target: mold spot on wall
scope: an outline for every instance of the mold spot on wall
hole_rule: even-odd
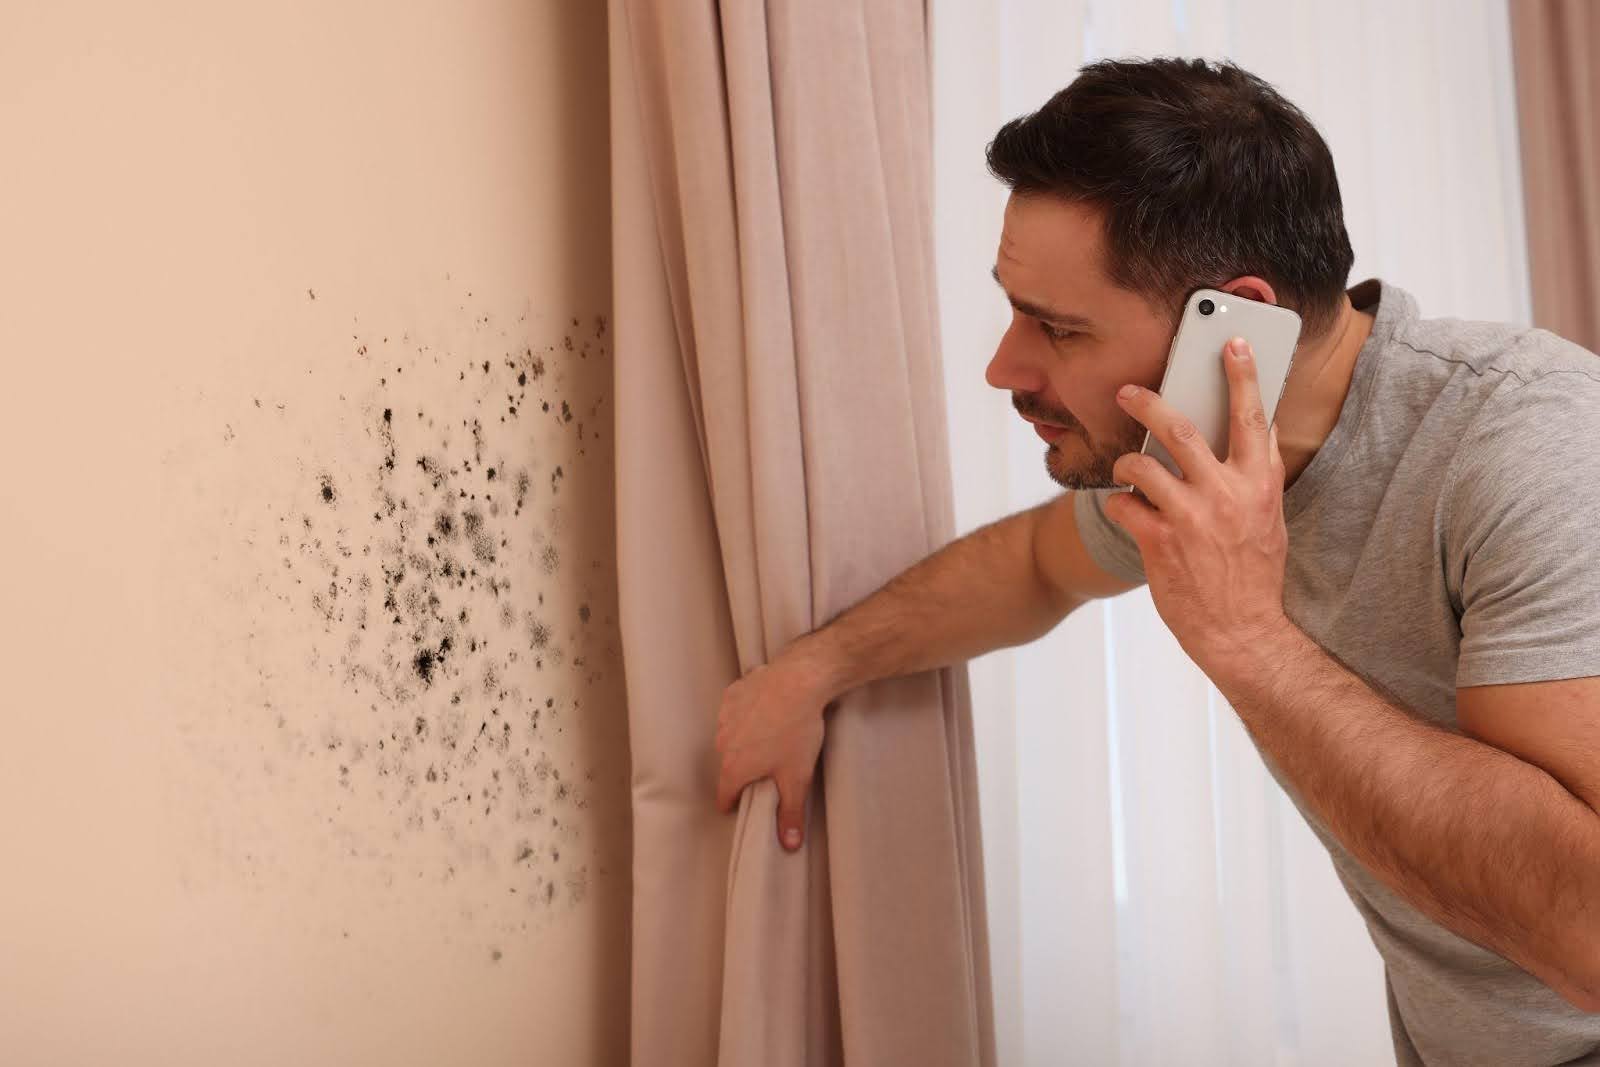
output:
[[[220,419],[229,448],[251,446],[261,469],[291,472],[282,482],[219,471],[210,495],[229,490],[232,563],[254,559],[253,576],[233,609],[254,678],[227,699],[253,701],[266,728],[244,760],[225,723],[197,720],[191,732],[206,761],[223,767],[236,797],[248,793],[250,768],[274,782],[273,805],[304,804],[296,831],[320,834],[345,878],[366,873],[390,889],[416,880],[475,894],[472,914],[488,914],[483,899],[516,899],[523,914],[516,927],[580,904],[607,870],[592,803],[597,780],[625,802],[626,756],[583,741],[597,700],[620,722],[620,662],[613,610],[596,620],[590,604],[614,604],[609,542],[597,539],[596,498],[609,502],[609,456],[586,462],[579,437],[603,420],[606,373],[572,374],[573,361],[607,361],[604,318],[596,315],[591,336],[536,337],[523,319],[484,313],[426,343],[410,329],[355,327],[338,368],[339,382],[291,403],[255,395]],[[247,845],[253,855],[272,853],[269,831]],[[565,512],[556,501],[570,473],[575,490]],[[503,906],[494,962],[508,951]],[[323,291],[318,314],[338,303]],[[589,667],[609,663],[610,677]]]

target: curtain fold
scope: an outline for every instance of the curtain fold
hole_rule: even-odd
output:
[[[1600,6],[1589,0],[1511,0],[1511,15],[1534,323],[1592,350],[1600,353]]]
[[[714,725],[721,689],[953,537],[951,490],[934,293],[927,25],[921,0],[877,0],[821,5],[610,0],[615,349],[620,610],[631,729],[635,821],[632,1044],[635,1064],[992,1064],[993,1038],[970,702],[964,667],[879,682],[843,695],[831,713],[803,852],[785,855],[775,840],[776,789],[767,781],[747,791],[735,820],[714,812]]]

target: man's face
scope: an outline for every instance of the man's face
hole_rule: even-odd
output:
[[[1145,429],[1120,409],[1115,398],[1116,390],[1130,381],[1155,390],[1161,380],[1174,326],[1137,295],[1113,286],[1102,275],[1102,228],[1099,209],[1045,196],[1010,196],[994,272],[1013,307],[1013,318],[988,366],[985,381],[1012,394],[1012,404],[1048,443],[1046,466],[1049,476],[1063,487],[1073,489],[1112,487],[1111,467],[1119,455],[1141,448]]]

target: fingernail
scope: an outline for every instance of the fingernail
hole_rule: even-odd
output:
[[[1243,337],[1233,337],[1230,342],[1233,352],[1236,357],[1242,358],[1248,355],[1250,351],[1248,343]]]
[[[1127,384],[1120,388],[1118,392],[1119,398],[1126,400],[1132,398],[1137,392],[1139,387],[1134,384]]]
[[[799,830],[795,829],[784,830],[783,840],[786,847],[792,849],[799,847],[801,840],[801,834]]]

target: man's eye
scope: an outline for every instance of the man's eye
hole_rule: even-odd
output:
[[[1066,339],[1076,335],[1077,331],[1066,329],[1057,328],[1048,323],[1040,321],[1040,326],[1042,331],[1047,337],[1053,341],[1058,341]]]

